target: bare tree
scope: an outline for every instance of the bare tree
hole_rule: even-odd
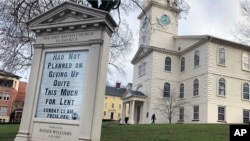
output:
[[[240,4],[241,8],[242,14],[246,20],[244,21],[246,22],[242,22],[240,23],[236,26],[236,32],[234,32],[234,36],[240,41],[243,43],[248,44],[250,44],[250,0],[241,0]]]
[[[31,61],[33,57],[33,44],[36,38],[34,33],[30,31],[28,26],[26,24],[27,21],[39,15],[60,4],[67,0],[6,0],[2,0],[0,3],[0,13],[1,11],[0,20],[0,68],[7,71],[15,73],[16,71],[24,69],[31,65]],[[122,69],[116,64],[115,60],[121,55],[125,53],[129,50],[133,38],[131,29],[129,27],[125,27],[126,33],[124,33],[124,29],[118,28],[115,31],[111,40],[111,58],[109,62],[111,65],[118,69],[122,72]],[[133,2],[126,2],[120,3],[116,0],[116,2],[111,4],[106,1],[101,4],[99,8],[108,11],[113,8],[116,8],[116,13],[112,11],[112,15],[118,19],[118,25],[126,25],[126,21],[120,17],[121,13],[124,15],[129,13],[130,9],[129,7],[134,8]],[[95,1],[79,0],[70,0],[76,3],[83,5],[88,6],[94,5]]]
[[[26,24],[27,21],[43,13],[67,0],[2,0],[0,3],[0,65],[0,69],[15,73],[17,71],[27,68],[31,65],[31,61],[33,57],[33,44],[36,38],[34,33],[30,31],[29,27]],[[126,22],[125,18],[121,17],[127,16],[136,9],[142,9],[142,0],[101,0],[101,4],[99,0],[69,0],[75,3],[108,11],[112,14],[113,18],[117,21],[119,28],[116,29],[112,37],[111,42],[111,47],[109,65],[113,66],[120,72],[124,75],[124,70],[119,66],[116,60],[125,56],[128,52],[133,40],[133,35],[131,30]],[[183,13],[189,11],[184,8],[187,3],[184,2],[184,0],[175,0],[176,4],[181,8],[183,8]]]
[[[162,113],[164,117],[166,117],[171,125],[173,117],[177,115],[180,108],[184,106],[188,102],[183,99],[180,98],[180,94],[179,96],[174,90],[171,92],[170,91],[170,95],[164,96],[163,92],[162,90],[162,94],[157,97],[156,98],[155,109]]]

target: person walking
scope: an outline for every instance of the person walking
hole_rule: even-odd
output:
[[[155,113],[154,113],[151,118],[152,122],[151,124],[155,124],[155,122],[156,118]]]

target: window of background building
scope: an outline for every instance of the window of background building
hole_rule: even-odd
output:
[[[7,111],[8,107],[6,106],[1,106],[0,109],[0,115],[4,116],[7,115]]]
[[[243,123],[249,123],[250,121],[250,110],[243,110]]]
[[[194,67],[199,66],[200,58],[200,54],[199,50],[196,50],[194,56]]]
[[[244,83],[243,86],[243,99],[246,100],[250,100],[249,88],[249,84],[248,83]]]
[[[225,107],[223,107],[219,106],[218,109],[218,121],[225,121]]]
[[[20,122],[22,117],[22,111],[15,111],[15,122]]]
[[[226,90],[225,79],[224,78],[220,78],[219,81],[219,91],[218,89],[219,93],[219,96],[225,96],[225,91],[226,93],[225,88]]]
[[[104,116],[106,116],[106,111],[104,111]]]
[[[112,108],[114,108],[114,103],[112,103]]]
[[[4,94],[3,96],[3,100],[6,101],[8,101],[10,97],[10,94]]]
[[[167,71],[171,71],[171,58],[170,57],[166,57],[165,60],[165,70]]]
[[[5,119],[0,119],[0,123],[4,123],[5,121]]]
[[[164,97],[170,97],[170,85],[167,81],[164,85],[164,89],[163,94]]]
[[[185,71],[185,57],[182,57],[181,60],[181,72]]]
[[[123,104],[119,104],[119,109],[121,109],[122,105]]]
[[[199,94],[199,80],[197,79],[195,79],[193,83],[193,96],[198,96]]]
[[[0,86],[8,87],[9,88],[13,87],[13,80],[0,79]]]
[[[183,82],[180,86],[180,98],[184,98],[184,85]]]
[[[3,98],[3,94],[1,92],[0,94],[0,100],[4,99]]]

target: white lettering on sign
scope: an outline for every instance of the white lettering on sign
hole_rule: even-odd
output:
[[[89,36],[93,36],[94,34],[94,32],[78,32],[74,33],[69,33],[63,34],[51,35],[43,36],[42,39],[43,41],[48,42],[59,43],[74,42],[81,41],[83,37]],[[60,56],[59,59],[61,59]]]
[[[81,114],[83,99],[85,85],[86,73],[87,65],[88,51],[71,51],[69,52],[62,52],[46,53],[45,58],[43,69],[42,77],[37,108],[36,113],[36,117],[43,118],[49,118],[71,120],[79,120]]]
[[[239,130],[241,129],[236,129],[235,134],[234,132],[234,136],[244,136],[245,133],[246,135],[247,131],[248,130],[244,129]]]
[[[49,125],[49,127],[45,127],[39,128],[38,132],[43,136],[43,139],[47,138],[45,139],[47,140],[61,140],[66,137],[71,137],[73,133],[68,129],[63,129],[63,127],[59,126]],[[55,117],[59,115],[55,114],[50,114],[48,115],[52,117],[55,116]]]

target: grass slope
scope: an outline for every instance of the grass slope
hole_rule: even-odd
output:
[[[17,133],[19,128],[19,124],[0,124],[0,141],[14,141],[14,139]]]
[[[159,124],[155,125],[103,125],[102,132],[101,141],[155,141],[229,141],[229,125],[221,124],[171,124],[173,125],[165,124]]]
[[[102,128],[101,141],[229,141],[229,125],[223,124],[173,124],[171,125],[167,124],[145,125],[121,125],[104,122]],[[15,124],[0,124],[0,141],[13,141],[18,131],[19,125]]]

